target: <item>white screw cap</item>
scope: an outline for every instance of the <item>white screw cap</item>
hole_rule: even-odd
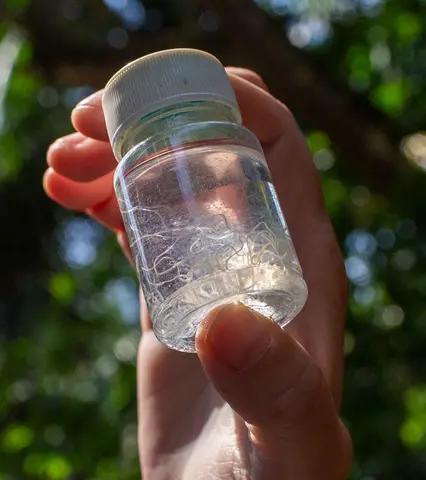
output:
[[[205,52],[192,49],[171,49],[147,55],[130,63],[117,72],[109,81],[105,88],[102,102],[109,138],[112,143],[118,131],[128,126],[142,117],[157,110],[177,103],[203,100],[220,102],[238,108],[234,92],[224,68],[217,58]]]

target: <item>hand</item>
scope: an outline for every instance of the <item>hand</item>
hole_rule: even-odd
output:
[[[143,299],[141,303],[143,333],[139,351],[138,380],[140,455],[144,479],[238,479],[345,480],[349,468],[351,453],[351,438],[339,418],[343,356],[342,345],[347,296],[346,278],[342,258],[323,201],[319,180],[305,141],[289,111],[268,93],[263,81],[252,71],[230,68],[228,73],[236,93],[245,124],[261,140],[300,260],[309,291],[308,303],[297,318],[284,330],[268,320],[238,305],[211,312],[201,325],[196,340],[198,356],[170,351],[155,339]],[[116,165],[108,140],[101,105],[102,92],[97,92],[76,107],[71,119],[78,132],[56,141],[48,151],[48,169],[44,178],[44,187],[50,197],[67,208],[84,211],[116,232],[124,251],[129,255],[126,239],[112,184],[113,171]]]

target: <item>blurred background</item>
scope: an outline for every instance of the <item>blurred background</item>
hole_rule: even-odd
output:
[[[85,217],[59,208],[46,198],[41,187],[46,148],[55,138],[71,132],[69,113],[77,101],[104,85],[109,76],[129,60],[159,49],[182,46],[200,47],[217,55],[225,64],[252,68],[263,76],[271,91],[293,110],[306,136],[322,179],[327,205],[345,255],[351,293],[345,341],[346,369],[344,415],[354,438],[355,456],[351,480],[418,479],[426,476],[426,175],[426,135],[421,131],[426,121],[426,0],[71,0],[1,0],[0,11],[0,479],[99,480],[140,479],[137,455],[135,363],[139,334],[137,284],[112,235]]]

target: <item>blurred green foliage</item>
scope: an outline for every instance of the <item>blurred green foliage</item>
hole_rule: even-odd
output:
[[[39,33],[52,24],[45,12],[51,8],[54,21],[60,19],[64,36],[72,40],[70,57],[84,57],[86,47],[107,49],[111,58],[132,43],[132,34],[144,29],[154,36],[184,20],[183,7],[171,1],[61,0],[53,5],[45,0],[9,0],[0,7],[0,181],[0,223],[2,228],[0,263],[0,479],[103,480],[140,478],[137,451],[135,365],[139,335],[137,287],[134,274],[123,258],[112,236],[84,216],[64,211],[45,198],[41,188],[46,148],[56,137],[71,132],[69,115],[72,105],[99,86],[73,72],[74,64],[60,75],[69,60],[59,46]],[[388,195],[376,189],[377,179],[367,178],[345,162],[345,151],[336,151],[327,132],[318,131],[315,125],[302,125],[322,179],[326,202],[345,256],[348,275],[352,286],[345,339],[346,368],[344,417],[352,433],[356,452],[351,480],[416,479],[426,475],[426,298],[426,234],[423,205],[403,178],[397,178]],[[403,136],[423,129],[426,107],[426,2],[419,0],[305,0],[258,0],[259,7],[280,19],[291,42],[343,81],[348,90],[359,92],[376,108],[382,111]],[[198,31],[220,44],[215,32],[221,27],[211,12],[197,23],[190,23],[173,36],[173,45],[186,44],[179,32]],[[45,66],[54,54],[58,67]],[[232,45],[224,45],[222,51],[232,50]]]

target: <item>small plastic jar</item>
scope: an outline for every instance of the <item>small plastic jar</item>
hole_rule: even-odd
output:
[[[157,338],[170,348],[188,352],[195,352],[194,340],[199,322],[215,307],[233,302],[239,302],[284,326],[302,309],[307,297],[307,289],[259,141],[242,123],[236,98],[224,68],[215,57],[197,50],[177,49],[155,53],[132,62],[117,73],[107,84],[103,98],[103,105],[109,137],[118,163],[114,183],[118,201],[142,288]]]

